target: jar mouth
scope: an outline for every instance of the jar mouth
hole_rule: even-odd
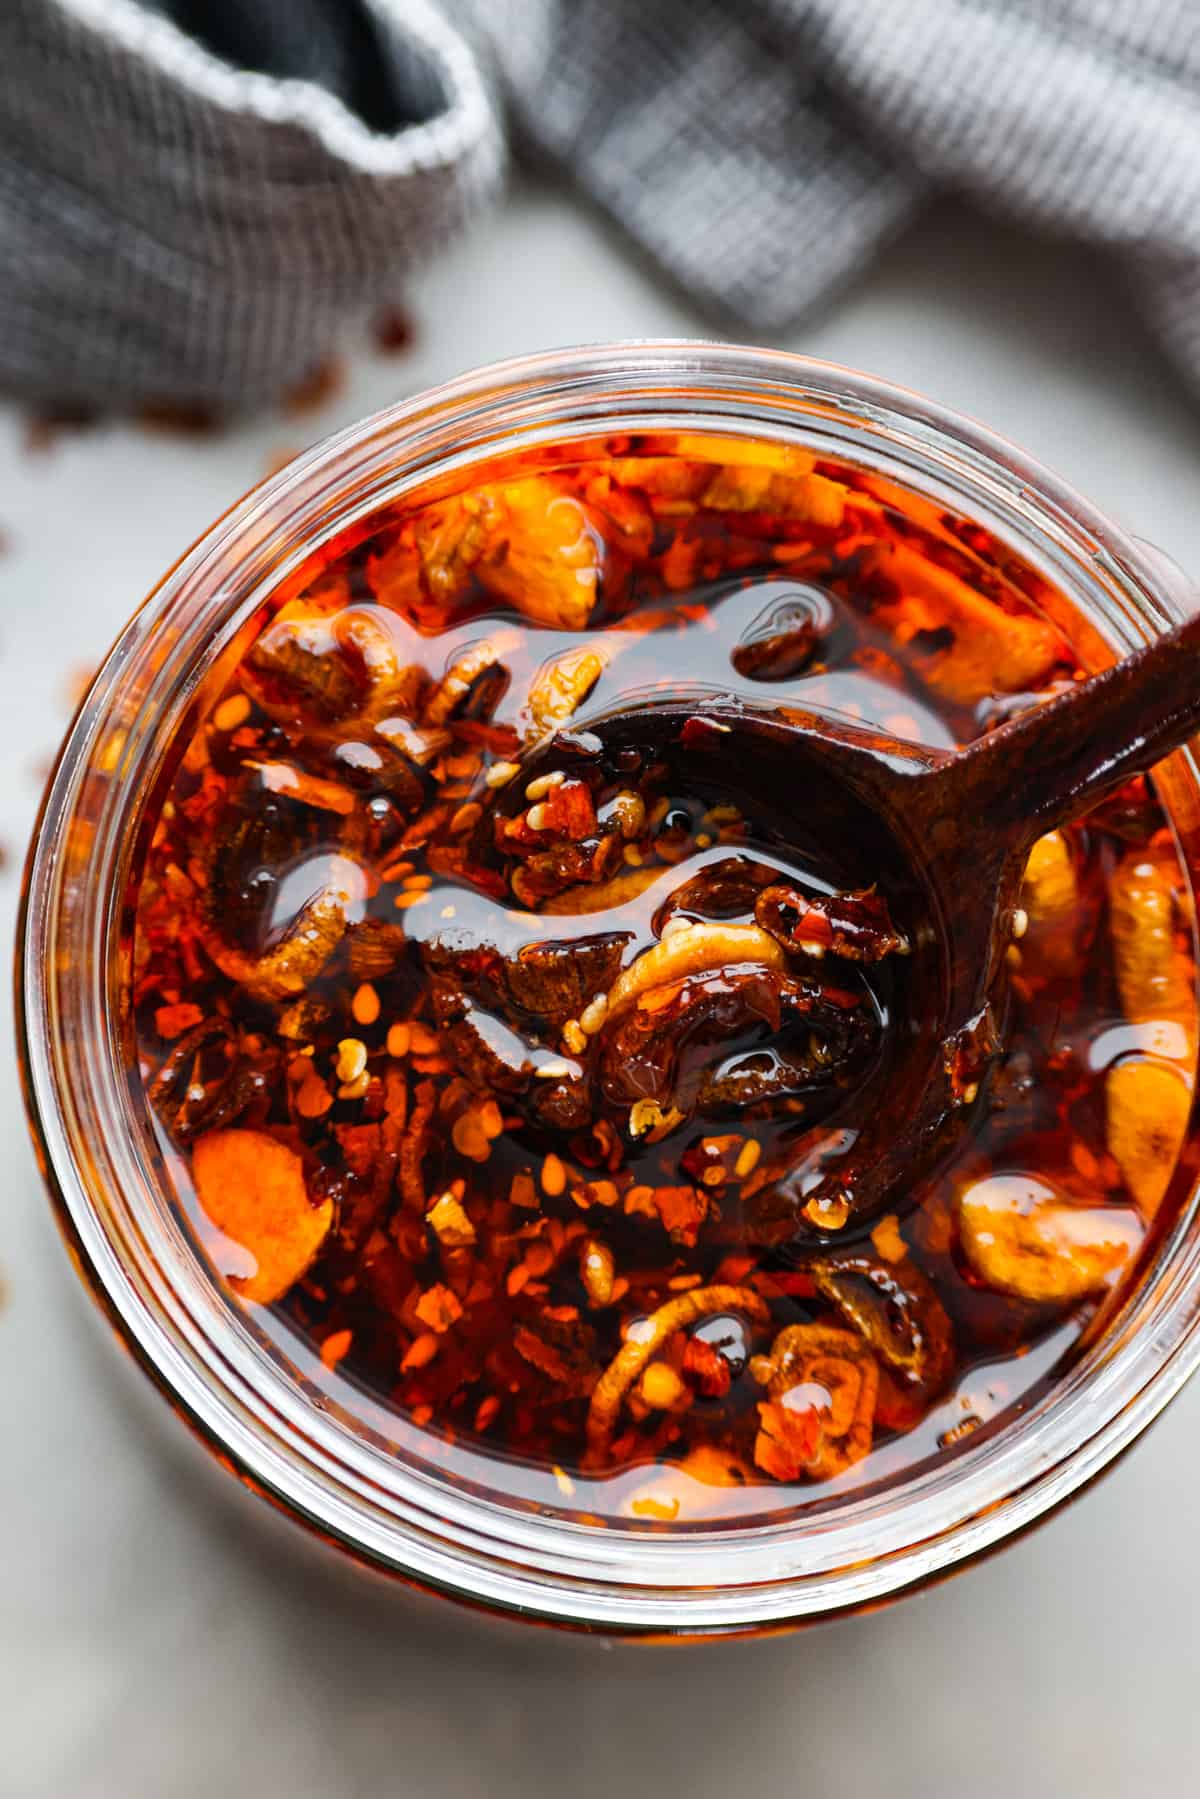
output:
[[[782,352],[666,340],[568,350],[491,365],[378,414],[313,448],[237,503],[171,571],[126,627],[94,681],[60,754],[31,848],[18,942],[17,998],[26,1100],[42,1165],[81,1271],[121,1335],[177,1407],[248,1480],[324,1535],[387,1570],[485,1605],[592,1628],[645,1633],[755,1629],[855,1607],[927,1579],[1022,1529],[1098,1473],[1164,1406],[1200,1360],[1200,1245],[1195,1158],[1186,1151],[1167,1202],[1178,1219],[1102,1336],[1080,1353],[1020,1420],[913,1472],[803,1510],[802,1518],[682,1526],[594,1525],[501,1499],[479,1485],[451,1484],[316,1400],[212,1281],[168,1209],[153,1155],[134,1122],[120,999],[130,947],[126,881],[168,752],[260,603],[327,539],[435,476],[452,476],[504,450],[639,430],[697,430],[773,438],[870,466],[980,522],[1048,576],[1119,654],[1190,610],[1182,577],[1022,453],[946,409],[870,376]],[[1188,783],[1199,778],[1188,752],[1178,762]]]

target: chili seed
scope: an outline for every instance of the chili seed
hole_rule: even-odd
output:
[[[401,1370],[407,1371],[425,1366],[436,1356],[439,1346],[438,1336],[432,1331],[425,1331],[415,1338],[401,1362]]]
[[[647,1405],[656,1410],[669,1410],[689,1398],[687,1387],[675,1370],[663,1362],[651,1362],[644,1371],[639,1386],[640,1396]]]
[[[381,1009],[379,997],[375,988],[370,982],[364,982],[357,989],[353,997],[351,1010],[355,1021],[364,1027],[372,1025],[378,1020]]]
[[[480,1107],[477,1115],[483,1132],[490,1141],[502,1135],[504,1128],[503,1116],[495,1100],[489,1099]]]
[[[450,830],[452,834],[460,834],[471,830],[483,815],[483,807],[474,801],[469,801],[458,808],[450,822]]]
[[[485,1431],[495,1419],[500,1409],[500,1398],[492,1393],[482,1400],[475,1414],[474,1425],[475,1430],[479,1432]]]
[[[388,1055],[400,1060],[408,1054],[411,1040],[411,1032],[408,1023],[398,1023],[391,1026],[387,1034],[386,1045]]]
[[[320,1345],[320,1356],[323,1364],[332,1370],[351,1348],[353,1338],[350,1330],[344,1329],[331,1333]]]
[[[248,719],[252,710],[250,701],[245,694],[235,694],[223,701],[216,709],[213,715],[213,722],[218,730],[225,732],[233,732]]]
[[[579,1021],[574,1019],[569,1019],[563,1027],[563,1039],[564,1047],[571,1053],[576,1055],[580,1054],[586,1049],[587,1039]]]
[[[552,1151],[543,1161],[541,1172],[541,1186],[548,1197],[559,1197],[565,1190],[567,1177],[565,1167],[561,1159]]]
[[[747,1139],[743,1145],[735,1162],[734,1172],[737,1179],[745,1179],[756,1167],[761,1157],[761,1145],[756,1139]]]
[[[451,1137],[454,1148],[469,1160],[481,1163],[490,1157],[490,1145],[476,1114],[469,1110],[456,1119],[451,1129]]]

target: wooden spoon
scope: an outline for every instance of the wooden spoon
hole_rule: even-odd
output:
[[[961,752],[945,752],[894,740],[823,716],[711,693],[674,693],[588,726],[606,742],[673,743],[684,767],[699,779],[743,789],[761,806],[767,802],[850,873],[844,885],[875,880],[914,946],[894,1012],[889,1018],[890,1054],[884,1076],[867,1092],[849,1095],[833,1130],[818,1130],[755,1199],[745,1225],[753,1240],[772,1243],[824,1234],[897,1202],[958,1136],[999,1051],[1003,1011],[1003,973],[1028,855],[1037,838],[1086,811],[1137,773],[1145,773],[1200,728],[1200,615],[1106,670],[1021,714]]]

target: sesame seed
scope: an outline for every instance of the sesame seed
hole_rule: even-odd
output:
[[[345,1038],[338,1043],[337,1050],[336,1073],[340,1082],[346,1084],[355,1082],[363,1074],[367,1064],[367,1046],[358,1038]]]
[[[597,994],[579,1016],[579,1025],[586,1035],[594,1035],[602,1028],[608,1012],[609,1002],[606,994]]]
[[[562,784],[566,780],[565,772],[557,770],[536,778],[527,784],[524,795],[528,801],[537,801],[543,799],[552,789]]]
[[[519,765],[511,761],[501,760],[492,764],[488,769],[484,777],[486,786],[490,789],[497,789],[509,783],[519,772]]]

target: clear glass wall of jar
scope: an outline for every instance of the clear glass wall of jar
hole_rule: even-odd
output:
[[[1112,1324],[1018,1420],[926,1469],[778,1518],[674,1527],[598,1524],[497,1487],[487,1458],[465,1454],[452,1465],[422,1456],[420,1434],[364,1407],[353,1415],[321,1402],[311,1368],[287,1361],[220,1289],[170,1207],[128,1076],[131,1049],[121,998],[130,949],[127,885],[151,805],[170,769],[171,749],[238,655],[257,605],[321,543],[433,477],[465,472],[499,451],[641,431],[699,430],[779,440],[859,464],[981,525],[1046,575],[1115,655],[1176,621],[1191,605],[1183,577],[1021,454],[982,429],[877,379],[789,355],[670,341],[562,352],[483,369],[368,420],[306,453],[228,512],[168,575],[123,632],[81,707],[51,781],[28,867],[17,979],[27,1101],[44,1172],[79,1270],[116,1329],[174,1406],[227,1464],[329,1543],[415,1583],[489,1607],[579,1627],[653,1635],[763,1630],[875,1602],[939,1575],[1028,1526],[1094,1476],[1148,1424],[1200,1360],[1200,1235],[1194,1137],[1175,1176],[1179,1219]],[[1200,777],[1190,754],[1178,755],[1159,782],[1190,867],[1200,867]]]

